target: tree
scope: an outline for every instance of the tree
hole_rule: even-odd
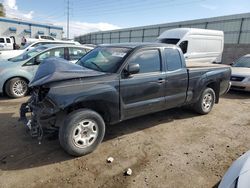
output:
[[[0,17],[5,17],[5,11],[4,7],[2,3],[0,3]]]

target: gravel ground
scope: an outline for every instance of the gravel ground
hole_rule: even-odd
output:
[[[24,126],[18,122],[19,105],[28,98],[11,100],[6,98],[0,97],[0,188],[11,187],[99,187],[169,187],[173,188],[178,187],[216,187],[224,173],[235,159],[250,149],[250,93],[236,92],[231,92],[221,98],[220,102],[209,115],[202,116],[185,109],[175,109],[161,112],[133,119],[107,128],[105,139],[95,152],[79,158],[70,157],[60,147],[57,138],[47,137],[39,146],[36,139],[30,138]],[[133,172],[131,176],[123,176],[124,171],[126,168],[131,168]],[[111,156],[115,160],[111,163],[107,163],[106,159]]]

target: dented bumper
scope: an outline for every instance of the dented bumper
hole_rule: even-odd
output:
[[[20,116],[19,121],[20,121],[29,129],[31,137],[37,137],[40,141],[45,133],[50,133],[56,130],[57,130],[56,125],[57,112],[60,111],[56,107],[49,99],[45,98],[43,100],[39,101],[37,95],[32,95],[30,99],[25,103],[22,104],[20,108]]]

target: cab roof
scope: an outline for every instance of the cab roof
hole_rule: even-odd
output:
[[[113,43],[111,44],[102,44],[97,46],[115,47],[121,47],[134,49],[135,48],[153,47],[168,47],[172,48],[177,46],[171,44],[157,43]]]

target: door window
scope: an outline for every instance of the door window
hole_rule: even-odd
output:
[[[70,62],[72,60],[77,60],[81,58],[82,56],[86,54],[86,50],[82,48],[69,48],[69,58]]]
[[[11,43],[11,40],[8,38],[6,38],[6,42],[9,43]]]
[[[156,50],[147,50],[136,53],[129,61],[129,64],[139,64],[140,68],[139,74],[140,73],[156,72],[161,71],[161,64],[159,51],[155,49]]]
[[[47,58],[51,57],[55,57],[64,58],[64,48],[55,48],[57,49],[52,49],[47,51],[43,53],[38,56],[37,56],[36,60],[37,58],[37,62],[39,62],[39,63],[46,59]]]
[[[179,46],[181,49],[183,53],[183,54],[187,53],[188,43],[188,41],[184,41],[182,42],[181,42]]]
[[[178,50],[176,49],[165,49],[164,51],[166,56],[167,64],[167,70],[170,71],[174,71],[182,68],[182,61]]]
[[[4,38],[0,38],[0,43],[5,43],[5,42]]]

